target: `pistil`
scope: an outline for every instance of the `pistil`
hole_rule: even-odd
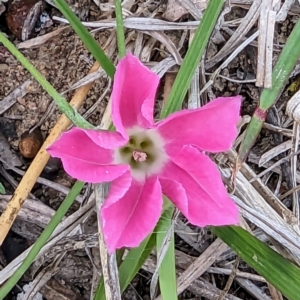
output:
[[[132,153],[132,155],[135,161],[142,162],[146,161],[147,157],[147,154],[145,152],[134,150]]]

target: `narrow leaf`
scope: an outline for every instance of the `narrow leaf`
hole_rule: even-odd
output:
[[[243,140],[239,150],[239,155],[237,159],[237,170],[239,169],[241,164],[243,163],[257,138],[263,126],[267,113],[266,111],[261,111],[259,107],[255,110],[255,111],[254,115],[253,115],[245,133],[244,140]]]
[[[0,183],[0,194],[5,194],[6,193],[5,188],[1,182]]]
[[[121,58],[125,56],[126,52],[125,44],[124,27],[123,22],[122,11],[121,0],[115,0],[116,21],[117,37],[119,58]]]
[[[215,1],[210,1],[204,13],[203,18],[199,26],[196,31],[194,38],[189,48],[181,66],[177,75],[166,104],[163,108],[161,114],[161,118],[165,118],[167,116],[171,113],[180,109],[185,96],[189,88],[194,74],[200,60],[208,43],[209,38],[212,32],[225,0],[213,0]]]
[[[97,42],[91,35],[88,31],[81,23],[78,17],[72,11],[64,0],[54,0],[55,4],[69,22],[74,30],[78,35],[87,48],[102,67],[109,77],[113,78],[115,70],[113,63],[111,61],[105,54]]]
[[[261,94],[259,107],[255,111],[253,116],[246,130],[245,137],[240,146],[238,158],[238,166],[245,161],[248,154],[255,142],[257,137],[259,134],[266,117],[269,108],[276,103],[282,92],[290,75],[300,56],[300,49],[299,45],[300,35],[300,21],[298,21],[287,40],[287,41],[279,57],[272,74],[272,88],[265,88]]]
[[[167,218],[157,226],[156,243],[159,255],[157,261],[158,266],[159,270],[159,282],[162,299],[167,300],[174,300],[178,299],[177,294],[176,276],[175,251],[174,234],[172,217],[174,210],[172,206],[165,210],[165,214]],[[171,232],[170,239],[166,244],[165,240],[169,233]],[[161,249],[166,248],[164,254]],[[164,256],[163,257],[161,262],[160,255]]]
[[[265,111],[275,104],[285,86],[288,79],[300,56],[300,49],[299,45],[300,35],[300,21],[298,20],[287,40],[285,45],[282,51],[274,68],[272,75],[272,88],[265,88],[262,93],[260,99],[260,108]]]
[[[284,258],[265,244],[240,227],[230,226],[232,227],[217,227],[212,230],[246,262],[269,282],[281,292],[284,296],[290,300],[298,300],[300,293],[300,269],[286,259]]]
[[[149,256],[152,250],[155,245],[155,236],[152,235],[147,238],[148,239],[143,241],[142,246],[131,250],[126,257],[122,264],[120,265],[119,274],[121,290],[123,292],[138,272],[142,266]]]

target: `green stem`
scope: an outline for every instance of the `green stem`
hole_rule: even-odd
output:
[[[300,56],[300,49],[299,45],[300,35],[300,21],[298,20],[292,31],[289,36],[283,49],[280,55],[272,73],[272,88],[265,88],[262,93],[260,99],[260,103],[259,107],[263,110],[268,110],[271,106],[275,104],[277,100],[280,96],[288,80],[290,75],[296,64]]]
[[[159,268],[159,283],[161,295],[162,299],[167,300],[174,300],[178,299],[177,295],[176,278],[175,248],[175,242],[174,233],[173,229],[170,238],[171,240],[169,245],[163,245],[167,234],[170,229],[172,225],[172,218],[174,211],[174,207],[169,200],[165,199],[165,203],[164,212],[166,217],[163,222],[159,223],[156,228],[156,247],[158,254],[162,247],[168,247]]]
[[[258,136],[262,128],[265,121],[268,112],[263,110],[258,107],[255,111],[247,128],[242,145],[239,150],[239,159],[237,162],[239,167],[245,160],[252,147]]]
[[[239,149],[238,160],[237,162],[239,166],[245,161],[249,152],[253,146],[260,132],[266,117],[269,108],[276,103],[285,87],[290,75],[300,56],[300,47],[298,46],[300,37],[300,21],[298,21],[287,40],[287,41],[280,55],[272,73],[272,88],[264,88],[261,94],[259,106],[254,113],[250,123],[247,127],[245,137],[242,142]]]
[[[115,0],[116,21],[117,37],[119,57],[120,59],[126,55],[125,39],[124,32],[123,18],[122,15],[122,11],[121,0]]]
[[[69,209],[73,203],[76,197],[80,192],[84,185],[84,182],[77,181],[74,185],[69,193],[45,229],[41,235],[32,247],[32,248],[20,266],[15,272],[1,288],[0,291],[0,300],[3,300],[6,296],[17,283],[24,274],[28,269],[36,257],[55,229]]]
[[[5,194],[5,188],[1,182],[0,183],[0,194]]]
[[[53,98],[56,103],[58,107],[72,122],[79,127],[86,128],[95,128],[91,124],[84,119],[81,115],[77,113],[71,105],[62,97],[44,77],[24,56],[0,31],[0,43],[2,43],[28,71],[40,84],[49,95]]]

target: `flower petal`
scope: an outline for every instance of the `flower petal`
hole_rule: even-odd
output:
[[[52,144],[47,150],[52,157],[57,157],[61,159],[65,170],[69,175],[77,179],[88,182],[95,183],[105,182],[113,180],[117,178],[129,169],[129,166],[125,165],[113,165],[113,150],[101,147],[94,142],[86,133],[86,131],[78,128],[74,128],[69,131],[62,134],[59,139]],[[113,134],[110,136],[105,132],[102,138],[97,140],[98,144],[102,140],[103,145],[107,146],[108,141],[115,145],[119,143],[119,138]],[[101,135],[101,131],[96,134]]]
[[[162,193],[168,197],[173,203],[184,215],[188,215],[188,200],[185,189],[183,187],[180,183],[170,178],[160,176],[159,179],[162,189]]]
[[[125,58],[121,59],[117,67],[114,79],[112,98],[112,114],[113,122],[118,132],[122,134],[124,138],[128,138],[125,129],[137,126],[144,128],[148,128],[153,126],[153,113],[155,96],[159,81],[159,77],[142,64],[136,57],[131,54],[127,54]]]
[[[162,189],[174,204],[179,206],[182,212],[191,223],[202,227],[209,225],[217,226],[238,224],[238,208],[228,195],[220,176],[220,174],[215,164],[205,155],[200,152],[195,148],[191,146],[184,146],[178,154],[171,157],[171,162],[165,168],[160,177],[172,179],[174,181],[173,186],[176,192],[170,188],[166,188],[164,181],[160,181],[162,185]],[[188,202],[188,210],[185,209],[185,205],[186,197]]]
[[[157,178],[158,177],[153,177],[147,178],[144,184],[133,179],[131,185],[124,196],[124,187],[129,181],[125,178],[129,174],[125,174],[112,182],[110,193],[101,210],[103,229],[107,246],[110,252],[112,252],[116,249],[124,247],[137,247],[147,235],[151,233],[159,219],[162,209],[163,202],[162,199],[161,187]]]
[[[87,136],[96,144],[101,147],[108,149],[115,149],[118,147],[124,146],[127,143],[128,139],[125,139],[119,132],[104,130],[85,130],[77,128],[80,130],[84,131]]]
[[[217,98],[201,108],[192,110],[182,110],[171,115],[157,124],[157,129],[158,131],[166,142],[166,150],[168,153],[168,145],[174,144],[183,145],[193,145],[203,150],[211,152],[220,152],[228,150],[232,145],[237,135],[237,123],[240,117],[241,96],[235,96],[237,97]]]

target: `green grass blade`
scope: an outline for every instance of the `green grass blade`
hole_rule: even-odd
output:
[[[142,266],[143,264],[149,256],[152,250],[155,245],[155,236],[151,235],[147,238],[147,239],[143,241],[142,246],[131,250],[128,254],[125,259],[120,266],[119,271],[120,287],[122,292],[125,290],[134,277],[138,272]]]
[[[6,190],[5,192],[5,188],[1,182],[0,183],[0,194],[5,194]]]
[[[161,263],[159,267],[159,282],[162,299],[167,300],[178,300],[177,293],[176,275],[175,260],[175,250],[174,233],[172,229],[171,237],[171,241]],[[171,226],[172,221],[172,217],[174,210],[172,206],[165,210],[165,217],[164,222],[159,223],[156,229],[156,245],[158,253],[164,242],[166,234]]]
[[[254,269],[270,283],[280,291],[284,296],[290,300],[298,300],[300,293],[300,269],[263,243],[246,231],[239,227],[230,226],[232,227],[222,227],[214,228],[214,232],[244,260],[250,266]]]
[[[0,291],[0,300],[3,300],[6,296],[17,283],[24,274],[28,269],[41,249],[47,241],[55,229],[67,212],[73,203],[75,199],[80,192],[84,185],[84,182],[77,181],[74,185],[69,193],[58,209],[53,217],[41,235],[35,243],[30,251],[20,266],[15,272],[1,288]]]
[[[11,53],[28,71],[54,100],[61,111],[75,124],[80,127],[85,128],[93,128],[93,126],[84,119],[81,115],[76,112],[73,108],[54,88],[44,77],[24,56],[0,31],[0,41]]]
[[[190,86],[194,73],[206,47],[210,36],[220,13],[225,0],[213,0],[215,1],[210,1],[204,13],[203,18],[199,26],[196,31],[194,38],[189,48],[181,66],[177,75],[170,93],[166,104],[163,108],[161,114],[161,118],[165,118],[167,116],[171,113],[180,109],[185,96]]]
[[[300,21],[298,20],[286,42],[286,43],[282,51],[274,68],[272,75],[272,88],[264,89],[261,95],[260,100],[260,106],[261,110],[266,110],[276,103],[276,102],[285,86],[288,79],[300,56],[300,49],[299,45],[300,35]]]
[[[266,116],[267,112],[266,111],[264,112],[260,111],[260,108],[257,108],[248,125],[243,141],[239,150],[239,154],[237,164],[238,164],[238,168],[236,169],[239,169],[241,163],[243,163],[246,158],[247,155],[251,149],[261,130],[263,126]]]
[[[282,51],[274,68],[272,75],[272,88],[265,88],[261,94],[259,108],[256,109],[250,123],[247,127],[245,137],[240,146],[238,158],[238,164],[244,162],[252,146],[253,146],[265,120],[267,108],[268,109],[273,105],[274,105],[280,96],[293,69],[296,64],[298,59],[300,56],[300,49],[299,45],[300,35],[300,20],[294,27]]]
[[[124,27],[123,22],[122,11],[121,0],[115,0],[116,21],[117,38],[118,48],[119,58],[121,58],[125,56],[126,52],[125,44]]]
[[[57,7],[62,13],[69,22],[74,30],[78,35],[87,48],[98,62],[109,77],[113,78],[115,71],[115,67],[109,58],[105,54],[97,42],[91,35],[88,31],[81,23],[79,19],[73,12],[69,7],[64,0],[54,0],[54,2]]]

